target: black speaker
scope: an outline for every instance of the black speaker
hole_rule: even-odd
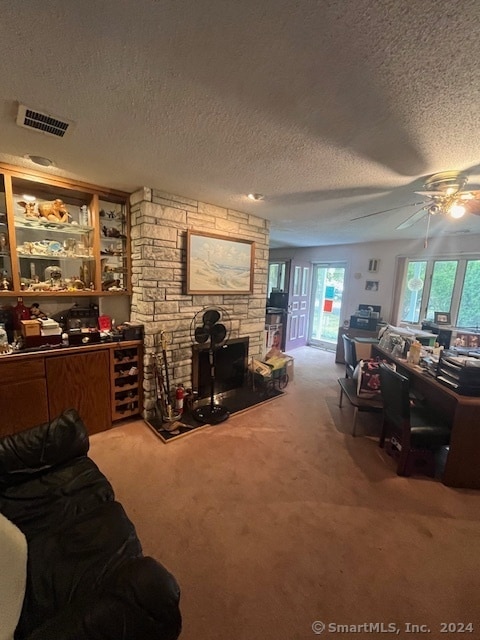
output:
[[[443,346],[446,350],[450,348],[451,339],[452,335],[452,330],[443,329],[439,329],[438,334],[437,343],[438,341],[439,346]]]

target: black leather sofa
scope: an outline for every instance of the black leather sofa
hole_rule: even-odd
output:
[[[156,559],[144,556],[134,528],[120,503],[116,501],[111,484],[87,455],[89,442],[85,427],[75,410],[70,410],[51,422],[0,439],[0,511],[26,535],[28,550],[27,583],[21,616],[15,634],[15,640],[172,640],[179,637],[181,629],[181,616],[179,608],[180,589],[175,579]]]

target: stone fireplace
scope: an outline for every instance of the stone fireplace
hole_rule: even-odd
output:
[[[155,402],[155,388],[152,370],[152,354],[161,352],[160,332],[163,331],[167,341],[167,353],[171,386],[182,383],[187,387],[193,387],[193,344],[191,326],[195,313],[208,306],[219,306],[226,310],[231,320],[229,340],[248,337],[248,358],[261,358],[264,354],[264,334],[268,271],[269,222],[259,217],[148,188],[142,188],[131,195],[132,293],[131,320],[143,323],[145,328],[144,397],[144,417],[151,417]],[[255,242],[254,285],[252,294],[226,294],[211,296],[186,294],[186,229],[202,230]]]

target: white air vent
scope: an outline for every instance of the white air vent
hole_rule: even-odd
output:
[[[29,129],[33,129],[40,132],[57,137],[63,137],[72,126],[73,122],[32,109],[23,105],[19,105],[19,107],[16,121],[18,125]]]

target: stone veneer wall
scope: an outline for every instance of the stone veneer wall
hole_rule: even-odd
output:
[[[194,315],[204,307],[218,305],[226,310],[231,320],[231,338],[249,336],[249,358],[264,355],[264,332],[268,274],[269,222],[259,217],[143,187],[131,195],[132,293],[131,320],[140,322],[145,325],[144,400],[144,417],[151,416],[155,401],[151,354],[161,352],[160,332],[165,331],[171,386],[181,383],[191,388],[192,370],[192,349],[191,326]],[[217,234],[255,241],[255,262],[253,295],[186,295],[186,233],[187,229],[210,231]]]

